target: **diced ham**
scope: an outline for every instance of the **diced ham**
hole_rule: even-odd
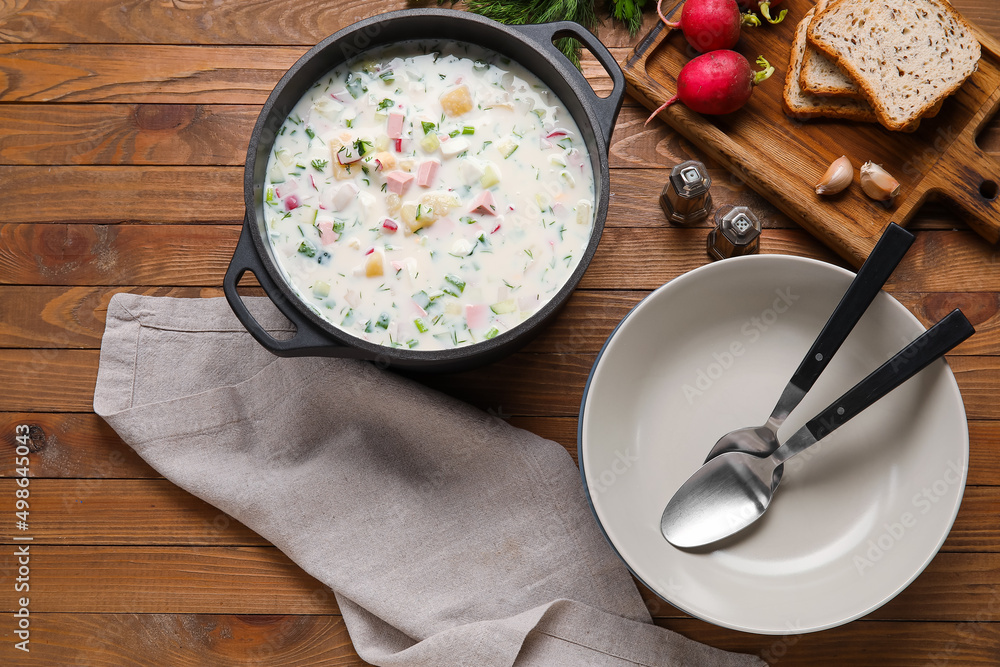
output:
[[[471,205],[470,212],[475,213],[486,214],[496,216],[496,205],[491,191],[487,190],[482,190],[474,199]]]
[[[422,161],[418,169],[417,180],[418,185],[422,187],[432,187],[438,170],[440,166],[440,162],[435,159]]]
[[[414,179],[414,175],[403,171],[396,170],[390,172],[385,176],[388,184],[387,188],[389,192],[402,196],[408,189]]]
[[[346,208],[349,204],[353,202],[358,193],[358,188],[352,183],[344,183],[338,190],[333,197],[331,202],[331,206],[334,211],[340,211]]]
[[[388,136],[392,139],[399,139],[402,137],[402,133],[405,116],[401,113],[393,111],[388,114],[387,129]]]
[[[485,327],[487,323],[487,306],[484,304],[466,304],[465,310],[466,323],[470,329],[480,329]]]
[[[298,182],[294,180],[290,180],[280,184],[275,187],[275,193],[278,198],[283,198],[297,191],[298,189]]]

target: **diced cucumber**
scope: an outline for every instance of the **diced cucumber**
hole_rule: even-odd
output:
[[[495,314],[506,314],[514,312],[517,310],[517,305],[515,299],[509,299],[492,304],[490,307]]]
[[[423,137],[420,142],[420,146],[425,152],[430,153],[437,151],[440,146],[440,142],[436,134],[430,133]]]
[[[446,274],[445,281],[456,287],[460,292],[464,292],[466,286],[466,282],[457,276],[450,274]]]
[[[501,155],[506,159],[510,157],[518,147],[518,144],[513,139],[508,137],[498,142],[496,146]]]
[[[495,336],[499,334],[499,330],[496,327],[492,328],[484,335],[485,339],[491,339],[495,337]]]
[[[390,318],[389,313],[381,313],[376,322],[376,326],[377,326],[383,329],[387,329],[389,324]]]
[[[499,168],[491,162],[485,166],[483,175],[480,179],[480,185],[485,189],[491,188],[499,183],[501,179],[501,174]]]

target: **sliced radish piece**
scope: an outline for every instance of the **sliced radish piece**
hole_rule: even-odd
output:
[[[297,181],[291,180],[280,184],[280,185],[275,186],[275,193],[278,198],[283,198],[297,191],[299,186]]]
[[[331,202],[333,211],[340,211],[344,209],[354,201],[358,193],[358,188],[352,183],[344,183],[337,191],[333,197]]]

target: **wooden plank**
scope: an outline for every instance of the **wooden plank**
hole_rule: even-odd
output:
[[[391,0],[374,5],[363,0],[346,0],[332,4],[321,0],[277,0],[261,3],[184,1],[148,2],[141,0],[88,0],[85,4],[74,0],[20,0],[6,5],[0,16],[0,37],[9,42],[126,43],[140,42],[170,44],[256,44],[260,45],[313,44],[349,24],[377,13],[405,8],[409,5],[403,0]]]
[[[267,546],[267,541],[228,515],[163,479],[127,480],[97,479],[34,479],[30,485],[30,512],[28,524],[34,545],[225,546]],[[979,552],[1000,553],[1000,486],[968,487],[956,522],[943,548],[942,552]],[[13,497],[17,487],[15,479],[0,479],[0,497]],[[1,543],[14,544],[9,536],[0,537]]]
[[[239,226],[189,225],[164,225],[156,227],[125,225],[16,224],[0,226],[0,284],[77,285],[220,286],[240,232]]]
[[[307,574],[274,547],[174,547],[60,546],[30,545],[30,588],[31,612],[92,613],[335,614],[340,612],[330,589]],[[0,563],[0,582],[6,590],[12,590],[17,570],[10,567],[12,550],[8,549]],[[5,614],[13,611],[14,596],[6,595],[0,603]]]
[[[72,613],[39,613],[31,611],[30,653],[15,656],[13,646],[17,639],[10,635],[0,650],[0,660],[13,659],[22,667],[47,667],[53,665],[87,665],[91,667],[234,667],[265,664],[271,667],[361,667],[368,664],[357,657],[342,618],[336,615],[271,615],[122,613],[114,614]]]
[[[148,104],[9,104],[0,106],[0,165],[243,165],[250,136],[259,111],[259,107],[239,105]]]
[[[14,456],[16,427],[23,424],[29,427],[29,468],[31,478],[106,479],[157,479],[161,476],[141,459],[128,445],[124,443],[103,419],[92,413],[0,412],[0,451],[8,452],[8,456],[0,458],[0,478],[17,476]],[[533,432],[563,445],[576,460],[576,417],[553,417],[511,416],[500,414],[513,425]],[[993,477],[986,477],[1000,483],[1000,471]]]
[[[256,614],[336,614],[339,610],[328,588],[308,575],[273,547],[243,547],[71,546],[31,545],[31,613],[197,613]],[[1000,620],[1000,593],[996,585],[1000,553],[941,553],[907,589],[868,618],[875,620],[958,621],[975,619],[986,623]],[[642,595],[653,615],[662,618],[687,616],[646,590]],[[0,569],[0,585],[9,590],[16,570]],[[12,611],[12,595],[0,600],[0,614]]]
[[[573,416],[578,414],[583,389],[596,355],[584,353],[560,354],[536,354],[520,352],[486,367],[457,374],[419,376],[422,383],[481,408],[505,415],[553,416]],[[57,412],[91,412],[99,358],[98,350],[48,349],[0,349],[0,385],[6,388],[0,399],[0,412],[52,411]],[[1000,386],[1000,356],[949,356],[949,361],[961,390],[968,419],[996,419],[995,404],[996,388]]]
[[[29,534],[34,539],[31,544],[87,545],[257,546],[269,545],[267,541],[236,520],[164,479],[128,480],[88,479],[33,479],[30,484]],[[15,479],[1,479],[0,488],[12,499],[17,488]],[[15,544],[9,536],[3,536],[0,540],[8,544]]]
[[[265,662],[275,667],[309,667],[320,664],[338,667],[360,667],[367,664],[356,656],[341,617],[332,615],[117,614],[63,614],[33,613],[31,644],[34,652],[23,657],[19,663],[25,667],[59,664],[86,664],[95,667],[202,667],[208,661],[219,667],[234,667]],[[737,633],[691,618],[657,618],[655,624],[716,648],[754,654],[783,667],[817,667],[871,664],[873,645],[885,651],[877,663],[882,667],[912,667],[916,665],[967,665],[971,667],[994,667],[1000,648],[1000,625],[981,622],[893,622],[864,620],[818,633],[796,634],[793,627],[786,636],[772,636]]]
[[[412,6],[400,0],[391,0],[375,6],[362,0],[346,0],[333,5],[322,0],[273,0],[263,5],[236,3],[193,2],[151,3],[138,0],[90,0],[85,4],[72,0],[21,0],[16,3],[9,3],[0,14],[0,38],[8,42],[102,43],[231,44],[312,44],[353,22],[383,12],[406,8]],[[1000,22],[989,0],[955,0],[954,4],[970,20],[994,36],[1000,36]],[[620,23],[611,20],[602,12],[596,33],[606,46],[627,47],[636,41]],[[659,20],[647,3],[639,35],[644,35]]]
[[[112,223],[134,221],[158,223],[212,222],[243,223],[243,169],[232,167],[137,167],[125,169],[111,166],[75,167],[71,166],[43,167],[0,166],[0,182],[5,183],[10,209],[4,220],[11,222],[60,222]],[[59,197],[52,197],[51,192],[59,192]]]
[[[1000,620],[1000,589],[997,585],[997,576],[1000,571],[1000,554],[973,554],[939,553],[922,573],[906,588],[883,606],[864,617],[864,622],[877,620],[898,622],[907,621],[938,622],[974,620],[981,623],[994,623]],[[652,616],[657,619],[690,617],[659,597],[637,581],[640,593]]]
[[[241,229],[233,225],[158,225],[154,227],[130,225],[29,224],[0,224],[0,285],[61,285],[86,286],[109,285],[185,286],[220,286]],[[666,227],[646,229],[606,229],[594,259],[579,287],[586,289],[652,289],[685,272],[709,262],[704,230]],[[799,230],[766,230],[761,245],[763,253],[798,254],[836,261],[835,255]],[[949,291],[954,285],[931,282],[926,291]],[[908,291],[922,291],[924,284],[907,284]],[[939,277],[923,275],[922,280],[940,281]],[[968,289],[984,288],[975,284]],[[1000,273],[994,281],[1000,283]]]
[[[174,287],[70,287],[48,286],[1,286],[0,291],[0,347],[61,348],[99,348],[105,325],[107,305],[113,295],[120,292],[178,298],[221,297],[222,288]],[[258,287],[253,293],[264,294]]]
[[[84,102],[262,104],[281,76],[308,49],[299,46],[283,47],[38,44],[0,44],[0,72],[6,84],[0,91],[0,102]]]
[[[793,624],[785,636],[766,636],[734,632],[694,619],[657,619],[655,624],[675,631],[694,640],[722,649],[756,654],[772,665],[784,667],[841,667],[845,665],[891,667],[943,667],[947,665],[971,667],[993,667],[1000,652],[1000,625],[975,621],[961,623],[860,621],[825,631],[805,634],[797,633]]]
[[[220,288],[146,288],[130,286],[116,287],[75,287],[0,285],[0,347],[55,348],[99,348],[104,329],[107,303],[115,293],[121,292],[185,298],[223,296]],[[623,317],[648,294],[648,290],[581,290],[574,292],[557,318],[523,349],[528,353],[596,353]],[[952,355],[989,355],[1000,347],[1000,295],[988,292],[950,292],[925,294],[898,293],[894,295],[928,327],[954,308],[960,307],[976,328],[976,335],[953,351]],[[264,293],[258,288],[250,291],[259,295]]]
[[[160,478],[159,474],[141,459],[132,448],[125,444],[103,419],[91,412],[76,414],[29,412],[2,412],[0,417],[0,448],[6,455],[0,459],[0,477],[16,477],[14,449],[18,444],[15,439],[16,427],[23,424],[29,427],[29,470],[32,478],[106,479]]]
[[[0,73],[8,84],[0,90],[0,102],[106,102],[181,104],[262,104],[285,71],[309,49],[303,46],[272,46],[99,45],[85,44],[0,44]],[[598,95],[610,93],[610,83],[602,66],[589,58],[584,64],[584,74],[588,76]],[[627,49],[613,49],[620,60]]]
[[[13,452],[15,427],[20,424],[28,425],[31,430],[30,476],[37,478],[114,479],[159,478],[159,474],[137,456],[100,417],[91,413],[0,412],[0,447],[7,447]],[[1000,486],[1000,458],[997,454],[997,444],[1000,440],[1000,420],[970,420],[970,462],[968,482],[969,486]],[[564,446],[576,463],[577,449],[577,419],[575,415],[550,417],[521,415],[515,416],[499,413],[513,425],[530,431]],[[0,478],[14,476],[16,468],[13,456],[0,460]]]

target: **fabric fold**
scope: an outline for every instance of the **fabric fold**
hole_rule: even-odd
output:
[[[119,294],[110,302],[93,407],[161,475],[250,527],[334,592],[357,652],[369,663],[388,666],[447,665],[763,665],[759,658],[711,649],[653,625],[629,573],[603,538],[588,509],[575,466],[564,448],[421,385],[359,361],[315,358],[279,359],[262,349],[233,316],[224,299],[179,299]],[[264,298],[245,300],[262,326],[272,331],[289,331],[289,325]]]

